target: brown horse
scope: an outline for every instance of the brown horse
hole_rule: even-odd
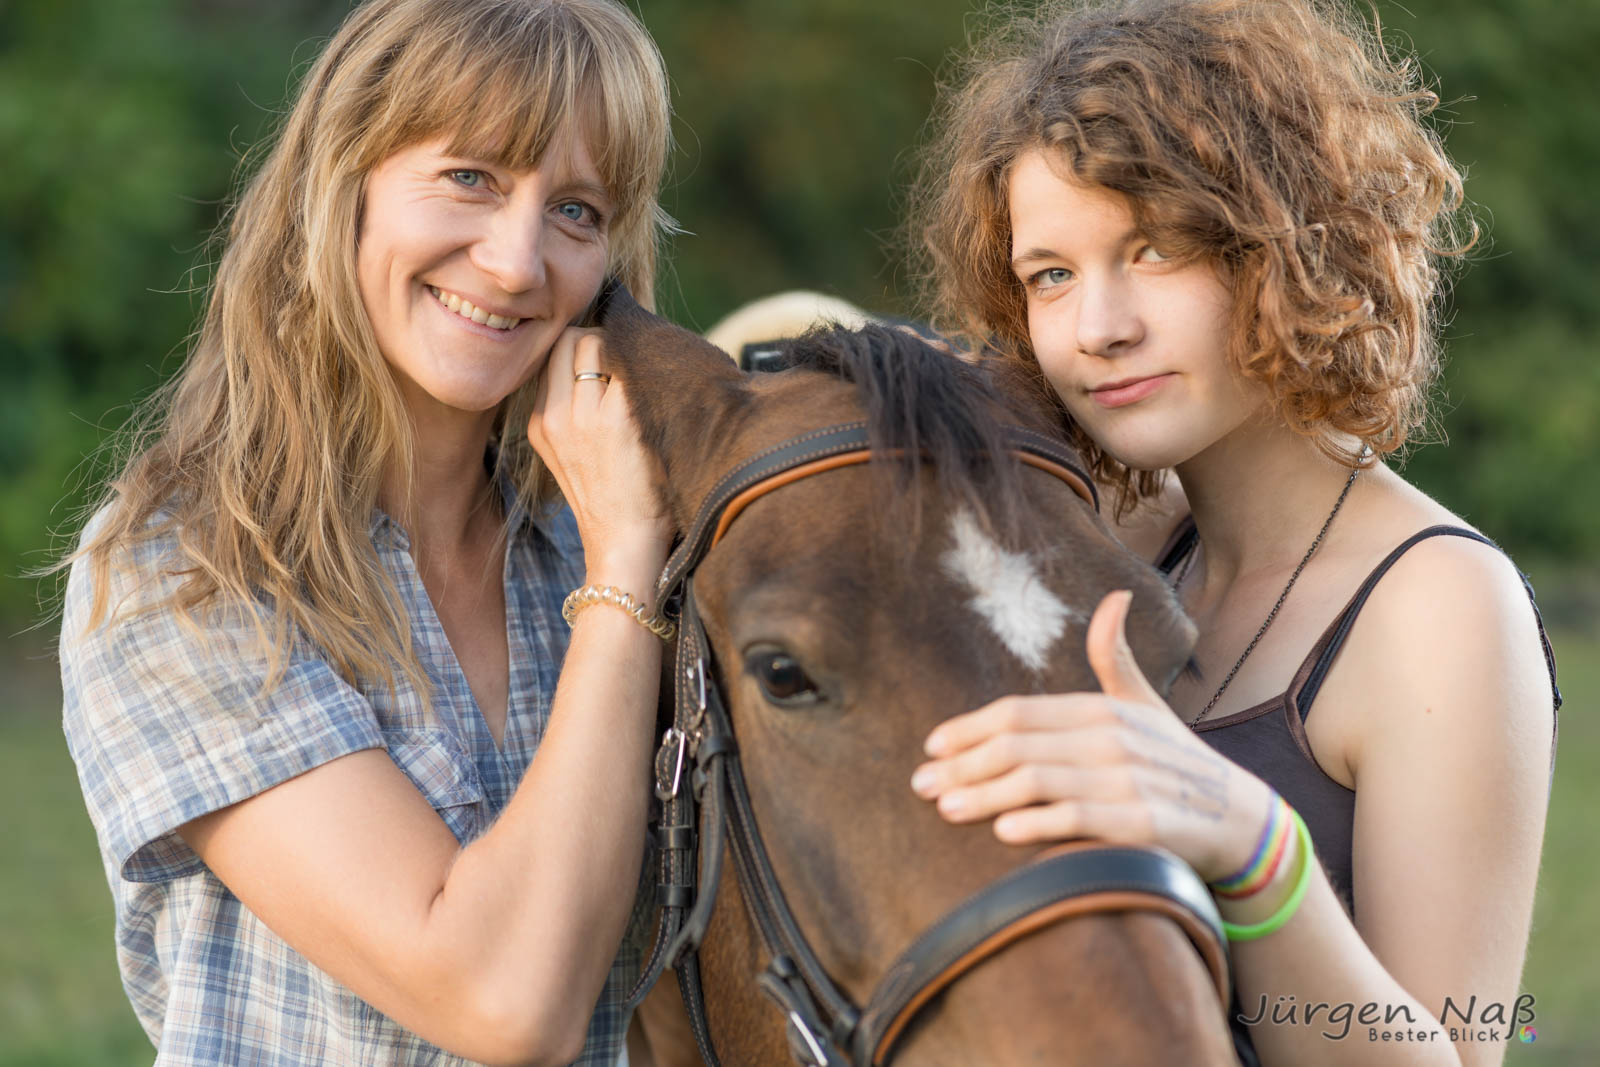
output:
[[[966,899],[1035,858],[1037,851],[1004,845],[984,826],[949,826],[908,787],[924,738],[938,722],[1005,695],[1094,688],[1084,649],[1086,617],[1108,590],[1135,590],[1128,638],[1151,681],[1168,684],[1186,664],[1194,633],[1160,576],[1119,544],[1091,507],[1060,479],[1011,459],[1004,445],[1007,424],[1060,435],[1060,417],[1035,385],[963,363],[900,331],[877,328],[812,335],[790,347],[793,370],[746,376],[709,343],[646,312],[620,292],[603,309],[608,369],[626,383],[641,433],[666,470],[671,511],[681,533],[691,530],[703,500],[737,462],[797,436],[856,419],[869,424],[874,460],[804,477],[749,503],[695,572],[693,593],[734,729],[755,821],[797,927],[840,992],[863,1005],[904,948]],[[917,1011],[893,1050],[897,1065],[1236,1063],[1214,977],[1177,923],[1159,913],[1111,910],[1048,924],[983,959]],[[722,1064],[776,1065],[792,1059],[784,1014],[757,989],[756,976],[769,961],[736,870],[724,877],[698,960],[711,1036]],[[656,1065],[699,1062],[665,983],[641,1008]]]

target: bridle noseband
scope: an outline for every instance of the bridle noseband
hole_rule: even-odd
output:
[[[825,972],[788,905],[757,827],[727,708],[711,668],[711,650],[694,600],[693,573],[741,510],[764,493],[826,470],[866,462],[873,456],[865,423],[855,422],[805,434],[764,451],[730,472],[708,493],[692,527],[671,556],[657,588],[657,604],[677,601],[680,633],[675,670],[674,724],[666,730],[655,760],[656,793],[664,808],[658,830],[660,919],[655,946],[629,1002],[635,1003],[669,965],[675,968],[699,1052],[710,1067],[720,1067],[707,1022],[696,954],[711,919],[726,849],[738,867],[741,894],[771,960],[756,981],[786,1015],[790,1050],[803,1067],[882,1067],[890,1062],[896,1042],[922,1006],[977,964],[1022,937],[1076,915],[1139,909],[1175,919],[1198,950],[1225,1006],[1231,993],[1227,957],[1218,915],[1209,891],[1191,869],[1164,850],[1075,840],[1051,849],[982,889],[921,934],[886,971],[865,1006],[858,1007]],[[1009,426],[1006,440],[1012,456],[1059,478],[1098,510],[1096,490],[1072,454],[1044,435]],[[697,843],[697,809],[704,804],[705,841]]]

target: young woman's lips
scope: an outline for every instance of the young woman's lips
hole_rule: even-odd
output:
[[[1144,378],[1132,379],[1091,390],[1090,394],[1097,404],[1105,408],[1116,408],[1126,406],[1147,398],[1159,389],[1173,375],[1163,374]]]

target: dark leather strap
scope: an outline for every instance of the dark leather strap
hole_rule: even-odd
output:
[[[863,1012],[852,1051],[856,1064],[887,1064],[897,1038],[922,1006],[978,963],[1015,941],[1049,925],[1081,915],[1129,910],[1154,911],[1177,920],[1199,951],[1225,1004],[1230,994],[1226,944],[1217,910],[1207,888],[1188,866],[1164,850],[1077,842],[1058,848],[979,891],[922,934],[891,966]]]
[[[832,427],[791,439],[758,454],[725,475],[708,493],[703,501],[694,523],[669,559],[657,587],[659,604],[676,589],[709,549],[711,538],[726,504],[746,488],[790,467],[812,460],[864,447],[867,441],[866,422],[856,422]]]
[[[664,603],[746,505],[764,493],[821,470],[871,460],[873,452],[866,422],[853,422],[795,437],[756,455],[724,476],[707,494],[690,529],[670,557],[657,586],[657,603]],[[1020,427],[1006,427],[1007,446],[1021,462],[1049,471],[1065,482],[1097,511],[1099,506],[1098,491],[1073,452],[1048,437]]]
[[[1195,550],[1198,540],[1198,533],[1192,515],[1185,517],[1174,530],[1165,547],[1155,562],[1156,568],[1164,574],[1171,576],[1185,557]]]

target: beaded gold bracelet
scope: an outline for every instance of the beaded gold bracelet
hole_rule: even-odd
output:
[[[676,627],[674,623],[657,615],[648,614],[640,603],[630,594],[613,586],[584,585],[570,592],[562,604],[562,615],[569,626],[573,625],[578,614],[583,609],[596,604],[605,603],[621,609],[656,636],[669,643],[676,635]]]

